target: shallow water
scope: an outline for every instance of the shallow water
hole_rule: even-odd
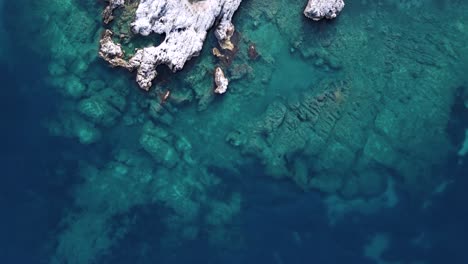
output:
[[[305,1],[273,1],[245,0],[233,19],[240,36],[239,50],[230,66],[224,65],[210,54],[216,44],[211,31],[200,56],[191,60],[182,71],[174,74],[162,68],[150,93],[139,91],[132,73],[110,68],[97,55],[99,35],[104,30],[99,18],[104,3],[93,1],[67,1],[41,0],[31,4],[27,1],[1,2],[0,42],[1,118],[5,121],[0,133],[3,140],[1,156],[2,182],[0,186],[0,263],[11,263],[380,263],[468,263],[464,249],[468,238],[466,196],[468,160],[461,150],[468,124],[468,97],[466,73],[468,62],[468,25],[467,4],[461,1],[349,1],[340,16],[332,21],[313,22],[301,16]],[[221,97],[212,94],[212,70],[216,64],[224,67],[230,82],[229,91]],[[246,48],[253,42],[260,56],[255,60],[249,59]],[[160,103],[159,95],[171,89],[171,96],[166,103]]]

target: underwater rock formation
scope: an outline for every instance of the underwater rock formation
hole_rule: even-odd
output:
[[[256,45],[254,43],[250,43],[248,47],[248,56],[250,60],[256,60],[259,56],[259,55],[256,49]]]
[[[419,101],[420,106],[412,103],[406,108],[398,101],[389,101],[384,109],[369,99],[376,95],[368,92],[369,85],[350,84],[346,82],[340,83],[325,83],[315,86],[300,96],[272,102],[257,121],[245,124],[227,135],[227,142],[240,149],[243,155],[249,156],[263,163],[267,175],[277,178],[289,178],[306,191],[312,189],[331,194],[338,194],[347,199],[358,197],[374,197],[383,192],[391,175],[398,175],[406,188],[411,188],[413,193],[431,190],[432,183],[437,182],[438,174],[430,172],[428,168],[435,168],[443,161],[449,145],[444,134],[445,120],[439,109],[446,109],[449,102],[446,98],[423,104]],[[427,85],[414,86],[423,91],[436,91],[431,86]],[[414,100],[418,100],[426,94],[418,92]],[[431,150],[435,147],[440,150],[435,156]],[[431,127],[427,128],[426,122],[431,122]],[[432,147],[422,148],[423,144]],[[438,109],[430,112],[426,109]]]
[[[214,92],[218,94],[224,94],[227,90],[229,82],[227,78],[225,76],[221,68],[220,67],[216,67],[214,74],[214,81],[216,86]]]
[[[227,139],[232,145],[239,146],[245,154],[251,154],[260,158],[268,174],[277,178],[291,176],[298,184],[306,189],[313,187],[307,178],[307,172],[302,176],[290,174],[288,163],[295,159],[293,156],[301,152],[308,152],[309,157],[324,152],[327,145],[327,140],[336,123],[341,117],[349,90],[347,84],[334,84],[327,87],[317,94],[304,94],[303,99],[286,104],[282,102],[275,102],[270,105],[260,119],[252,124],[246,129],[230,133]],[[345,169],[349,168],[349,163],[354,157],[352,151],[338,142],[329,142],[334,152],[323,156],[339,156],[343,164],[337,167]],[[332,175],[337,164],[332,162],[322,162],[329,164],[324,168],[317,169],[327,171]],[[301,167],[297,163],[294,167]]]
[[[343,0],[309,0],[309,1],[304,11],[304,15],[309,18],[315,21],[321,20],[322,18],[331,19],[335,18],[341,11],[344,7],[345,4]]]
[[[468,152],[468,128],[465,132],[465,139],[460,148],[458,152],[458,155],[462,157],[466,155]]]
[[[230,38],[234,31],[234,27],[231,21],[233,15],[241,3],[241,0],[209,0],[205,1],[171,0],[162,1],[148,0],[142,0],[137,8],[135,21],[132,24],[132,32],[146,36],[152,33],[165,34],[165,40],[158,46],[152,46],[137,50],[135,54],[128,62],[118,66],[123,66],[130,70],[137,69],[137,82],[142,89],[148,90],[152,86],[152,81],[157,75],[156,68],[158,65],[165,64],[174,72],[182,69],[187,61],[193,57],[198,56],[201,50],[208,31],[219,18],[219,23],[216,29],[215,34],[223,48],[232,49],[233,47]],[[101,52],[103,49],[103,44],[101,40]],[[113,65],[111,61],[103,57]],[[103,43],[109,43],[107,40]]]
[[[173,145],[174,138],[166,131],[161,128],[155,126],[152,122],[148,121],[143,128],[143,132],[140,138],[140,144],[144,150],[150,154],[157,163],[162,164],[170,168],[174,167],[179,161],[179,155]]]

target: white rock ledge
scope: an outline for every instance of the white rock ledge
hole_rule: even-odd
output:
[[[124,65],[121,64],[116,66],[123,66],[130,70],[137,69],[137,82],[141,88],[147,90],[151,87],[153,79],[157,76],[156,68],[158,65],[165,64],[174,72],[182,69],[187,61],[193,57],[198,56],[201,50],[208,31],[216,21],[219,21],[215,34],[219,41],[222,48],[230,48],[232,44],[229,39],[235,29],[231,21],[234,13],[238,8],[242,0],[141,0],[137,9],[135,21],[131,24],[133,32],[146,36],[152,33],[165,34],[165,40],[158,46],[152,46],[137,50],[134,56]],[[106,58],[105,54],[100,57]],[[102,46],[100,52],[103,53]]]
[[[341,11],[344,8],[345,4],[343,0],[309,0],[309,1],[304,11],[304,15],[309,18],[316,21],[323,19],[321,18],[331,19],[335,18]]]

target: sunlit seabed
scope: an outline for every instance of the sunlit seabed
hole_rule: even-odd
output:
[[[274,1],[244,0],[233,21],[240,35],[239,51],[229,68],[210,55],[216,43],[211,31],[201,55],[188,63],[183,71],[173,74],[161,68],[151,93],[140,92],[134,81],[134,75],[123,70],[111,69],[97,56],[98,40],[103,29],[100,14],[104,4],[96,1],[65,1],[43,0],[25,5],[25,1],[3,2],[0,29],[2,98],[1,113],[4,126],[0,134],[5,141],[1,158],[4,178],[0,194],[2,210],[0,257],[2,263],[403,263],[464,263],[468,260],[463,250],[466,243],[466,156],[459,155],[468,125],[466,78],[468,38],[466,4],[461,1],[348,1],[342,14],[334,21],[314,22],[301,16],[305,1]],[[212,94],[212,70],[216,64],[224,67],[230,82],[228,93],[222,96]],[[248,57],[247,49],[252,42],[260,55],[255,61]],[[159,94],[169,89],[172,97],[165,103],[160,103]],[[116,31],[125,30],[117,19],[111,27]]]

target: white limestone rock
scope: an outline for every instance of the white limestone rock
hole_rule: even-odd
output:
[[[103,35],[103,36],[100,41],[100,49],[99,53],[101,57],[110,57],[108,58],[120,57],[120,58],[124,56],[124,53],[122,49],[120,44],[113,43],[112,38],[111,38],[113,34],[111,30],[106,30]]]
[[[309,18],[315,21],[321,20],[322,18],[331,19],[335,18],[341,11],[344,8],[345,4],[343,0],[309,0],[309,1],[304,11],[304,15]]]
[[[131,67],[129,67],[128,62],[123,59],[125,54],[120,44],[115,43],[112,39],[113,34],[111,30],[106,29],[100,40],[99,56],[108,62],[113,66],[117,66],[124,67],[131,70]]]
[[[141,0],[136,12],[136,18],[132,25],[132,29],[134,33],[138,33],[145,36],[151,33],[165,34],[165,40],[158,46],[152,46],[137,50],[136,54],[129,61],[128,69],[137,69],[137,81],[141,88],[148,90],[152,84],[152,80],[157,76],[156,67],[161,64],[165,64],[174,72],[182,69],[186,62],[194,56],[198,56],[201,50],[208,31],[213,25],[218,18],[219,20],[219,25],[216,30],[216,36],[221,43],[225,43],[229,47],[229,39],[232,34],[234,27],[231,22],[232,16],[239,6],[242,0]]]
[[[221,68],[220,67],[216,67],[215,69],[214,76],[215,85],[216,85],[214,92],[218,94],[224,94],[227,90],[229,82],[227,78],[225,76]]]
[[[233,15],[241,1],[237,1],[239,2],[237,5],[236,9],[231,8],[225,11],[215,31],[215,35],[218,40],[221,47],[221,48],[226,49],[233,50],[235,46],[231,43],[230,39],[232,36],[235,30],[235,28],[231,21]]]
[[[113,14],[114,9],[124,6],[124,0],[108,0],[109,3],[108,4],[104,10],[102,16],[103,14],[103,20],[105,24],[107,24],[114,19]]]

